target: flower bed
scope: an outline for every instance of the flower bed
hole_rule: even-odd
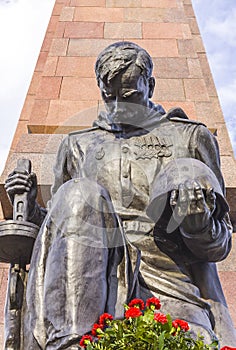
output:
[[[134,350],[174,350],[178,349],[185,350],[218,350],[219,346],[217,340],[209,344],[205,344],[203,336],[199,335],[197,339],[193,339],[190,334],[189,324],[186,321],[179,319],[172,320],[170,315],[159,312],[161,305],[159,299],[154,297],[148,299],[145,305],[142,299],[134,299],[127,305],[125,305],[125,316],[123,320],[114,320],[112,315],[105,313],[100,316],[99,322],[94,324],[91,334],[84,335],[81,339],[80,346],[89,350],[97,349],[104,350],[116,349],[117,350],[125,349]],[[225,347],[220,350],[236,350],[236,348],[229,347]]]

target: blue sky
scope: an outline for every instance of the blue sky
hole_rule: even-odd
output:
[[[0,116],[1,120],[0,141],[0,174],[3,168],[19,117],[38,56],[45,32],[55,0],[0,0],[0,41],[1,45],[0,64],[0,74],[1,78],[0,91]],[[235,95],[236,87],[236,61],[235,57],[236,49],[236,0],[192,0],[195,11],[208,56],[209,61],[232,142],[236,154],[236,129],[235,131],[236,109]]]

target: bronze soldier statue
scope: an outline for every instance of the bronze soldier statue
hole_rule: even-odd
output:
[[[215,263],[225,258],[230,251],[232,229],[228,216],[228,207],[224,197],[225,191],[220,165],[218,146],[215,138],[202,123],[189,120],[181,108],[176,108],[166,113],[162,107],[150,101],[156,81],[152,75],[152,60],[145,50],[132,42],[118,42],[107,47],[98,57],[95,68],[97,80],[106,109],[99,116],[90,129],[70,133],[60,145],[54,169],[54,181],[51,200],[46,211],[36,203],[36,178],[22,173],[13,172],[6,181],[6,189],[12,201],[16,193],[28,192],[29,202],[29,221],[41,227],[33,250],[27,286],[21,349],[45,350],[78,349],[78,339],[90,329],[101,313],[108,312],[117,317],[122,317],[123,303],[134,297],[148,298],[152,296],[160,297],[163,311],[189,322],[193,336],[202,334],[207,342],[217,338],[221,345],[236,346],[236,336],[219,280]]]

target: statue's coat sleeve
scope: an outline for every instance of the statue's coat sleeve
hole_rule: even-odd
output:
[[[231,241],[232,227],[229,220],[228,213],[222,220],[218,220],[213,214],[210,225],[201,232],[197,232],[194,234],[190,234],[181,230],[183,239],[188,248],[201,260],[215,262],[224,259],[228,254],[231,248]],[[224,182],[220,168],[220,160],[218,144],[216,139],[205,126],[199,125],[194,131],[190,144],[190,152],[192,153],[192,157],[204,162],[215,174],[222,188],[223,193],[225,193],[225,187]]]

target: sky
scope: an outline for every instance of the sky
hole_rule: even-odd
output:
[[[236,61],[235,57],[236,53],[236,0],[192,0],[193,5],[203,39],[209,62],[215,83],[226,123],[233,147],[235,156],[236,154],[236,79]]]
[[[0,85],[0,119],[1,123],[0,136],[0,174],[1,174],[6,160],[15,130],[19,118],[32,76],[55,0],[0,0],[0,43],[1,47],[0,60],[0,75],[2,83]],[[234,149],[236,155],[236,101],[235,97],[236,85],[236,61],[235,57],[236,51],[236,0],[192,0],[192,2],[205,46],[225,119]]]

